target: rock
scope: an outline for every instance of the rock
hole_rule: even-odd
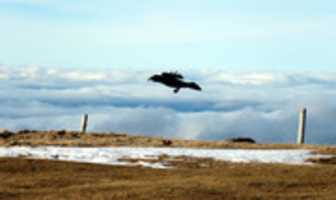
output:
[[[236,137],[238,138],[234,138],[228,139],[229,142],[238,143],[256,143],[255,140],[251,139],[253,138],[241,137]]]
[[[170,140],[162,140],[162,142],[164,146],[168,146],[172,145],[173,142]]]
[[[66,135],[67,131],[66,133],[66,130],[60,130],[56,132],[56,134],[62,137]]]
[[[0,138],[5,139],[6,139],[12,136],[13,134],[14,136],[14,133],[6,129],[0,129]]]
[[[16,133],[21,134],[27,134],[35,132],[34,131],[27,129],[22,129],[24,130],[20,130]]]

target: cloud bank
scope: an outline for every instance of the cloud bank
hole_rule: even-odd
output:
[[[147,81],[149,76],[160,71],[119,69],[91,70],[48,68],[34,66],[15,68],[0,65],[0,127],[14,130],[23,129],[67,129],[78,130],[81,115],[89,112],[89,131],[104,131],[125,132],[132,134],[150,135],[177,138],[219,140],[231,137],[241,136],[254,138],[259,142],[282,143],[295,143],[299,111],[303,107],[308,107],[307,143],[336,144],[336,138],[334,118],[336,114],[336,73],[265,73],[231,72],[220,70],[190,70],[180,71],[189,79],[198,82],[204,90],[200,92],[184,90],[177,94],[172,93],[172,89]]]

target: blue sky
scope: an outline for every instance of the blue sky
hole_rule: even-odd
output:
[[[336,32],[334,24],[336,20],[336,1],[326,0],[317,1],[311,0],[280,0],[269,1],[263,0],[241,0],[229,1],[219,0],[199,1],[195,0],[145,1],[126,0],[120,1],[92,1],[84,0],[80,1],[68,0],[51,1],[45,0],[0,0],[0,23],[1,27],[0,44],[0,63],[6,65],[25,65],[34,64],[46,66],[78,68],[131,68],[140,69],[162,67],[178,69],[189,67],[196,68],[217,68],[230,70],[269,71],[287,70],[330,71],[336,66],[335,54],[336,50]]]

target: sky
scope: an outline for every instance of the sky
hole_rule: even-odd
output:
[[[137,69],[162,67],[189,68],[218,68],[230,70],[271,71],[292,70],[297,71],[304,70],[317,71],[322,69],[329,70],[335,66],[336,32],[334,24],[336,12],[336,3],[331,0],[298,0],[294,1],[286,0],[276,0],[272,1],[262,0],[211,0],[207,1],[195,0],[184,0],[156,1],[152,0],[136,1],[132,0],[112,1],[103,0],[95,1],[82,0],[78,1],[68,0],[49,1],[45,0],[0,0],[0,22],[1,26],[0,47],[0,63],[8,65],[19,65],[36,64],[45,66],[79,68],[133,68]]]
[[[88,132],[108,132],[127,133],[133,135],[143,135],[173,138],[211,140],[220,140],[237,137],[250,137],[261,143],[295,143],[300,109],[304,107],[308,109],[306,142],[317,144],[336,144],[336,125],[335,121],[336,111],[336,73],[294,73],[290,72],[276,73],[258,73],[238,72],[234,73],[221,70],[202,69],[189,72],[181,70],[187,80],[196,81],[202,88],[202,92],[185,89],[181,89],[178,94],[173,93],[173,89],[146,80],[156,70],[110,69],[64,69],[38,66],[17,68],[0,66],[0,120],[1,128],[12,130],[32,129],[37,130],[79,130],[81,117],[85,113],[89,114]]]
[[[237,0],[233,1],[223,0],[180,0],[160,1],[148,0],[140,1],[130,0],[116,1],[60,0],[56,1],[40,0],[0,0],[0,126],[11,130],[28,129],[65,129],[78,130],[81,114],[89,113],[89,130],[101,132],[125,132],[130,134],[192,139],[219,140],[234,137],[253,137],[257,142],[278,143],[294,143],[298,124],[298,113],[304,107],[308,108],[307,143],[336,144],[335,124],[336,108],[336,61],[335,57],[336,47],[336,2],[329,0],[298,0],[294,1],[284,0]],[[169,70],[179,71],[190,81],[201,84],[202,92],[187,90],[174,94],[171,89],[146,81],[151,74]]]

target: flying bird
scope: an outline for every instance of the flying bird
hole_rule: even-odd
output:
[[[193,82],[186,82],[183,80],[184,78],[182,75],[177,72],[163,72],[160,74],[155,74],[148,79],[149,80],[154,82],[158,82],[163,84],[169,87],[175,88],[174,91],[174,93],[178,93],[178,91],[182,88],[188,88],[196,90],[201,91],[201,88],[197,83]]]

